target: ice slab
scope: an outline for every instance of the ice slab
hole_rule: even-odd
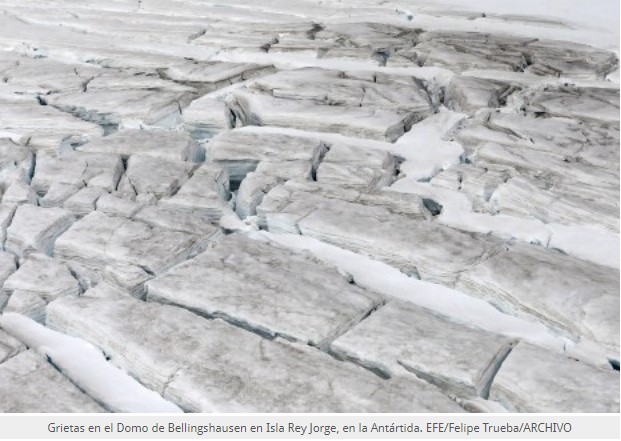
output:
[[[204,219],[204,222],[216,222],[223,216],[233,213],[227,201],[230,199],[229,174],[218,165],[208,163],[201,165],[173,196],[161,198],[158,205],[163,209],[181,213],[193,217]]]
[[[563,118],[537,118],[531,115],[523,115],[510,113],[483,111],[473,120],[470,125],[456,134],[456,139],[462,143],[469,155],[477,146],[488,142],[506,145],[515,145],[523,149],[533,149],[556,154],[574,156],[580,152],[586,145],[608,137],[607,133],[599,134],[582,125],[578,122]]]
[[[9,138],[4,138],[0,137],[0,188],[5,188],[17,181],[27,183],[30,179],[34,165],[34,157],[29,148],[23,145],[16,143]]]
[[[86,152],[114,154],[126,159],[133,155],[143,155],[165,159],[196,162],[201,160],[204,153],[188,134],[181,132],[162,130],[149,130],[127,129],[110,135],[96,142],[92,142],[78,148],[77,150]]]
[[[340,133],[344,135],[393,142],[399,138],[411,124],[413,115],[406,113],[401,114],[397,112],[380,108],[351,106],[334,106],[318,104],[310,100],[297,100],[281,99],[270,96],[243,90],[237,90],[233,92],[234,98],[233,106],[239,120],[245,125],[285,127],[312,131]]]
[[[611,88],[583,88],[567,86],[569,87],[549,88],[533,91],[526,95],[524,100],[526,112],[572,118],[585,121],[607,123],[619,123],[619,89]]]
[[[45,194],[53,183],[71,185],[79,188],[87,185],[100,188],[107,191],[114,191],[124,170],[123,163],[118,155],[109,155],[97,153],[69,152],[61,155],[42,152],[38,155],[35,171],[32,181],[32,187],[39,194]]]
[[[527,343],[519,343],[507,357],[497,374],[491,388],[490,399],[497,400],[513,412],[612,413],[619,413],[619,374],[613,370],[597,368],[561,355],[547,351]]]
[[[246,130],[235,130],[230,132],[223,133],[212,139],[208,145],[208,160],[221,166],[227,170],[230,180],[237,183],[241,182],[248,172],[254,171],[261,162],[280,162],[284,170],[298,162],[306,163],[315,169],[318,165],[320,158],[325,152],[325,147],[321,141],[310,137],[288,135],[279,133],[259,132],[254,132]]]
[[[570,193],[563,190],[561,185],[547,190],[545,184],[534,179],[523,176],[518,176],[510,179],[498,187],[490,197],[490,208],[493,212],[521,217],[534,217],[546,223],[557,223],[565,225],[597,225],[614,232],[619,232],[618,200],[613,197],[601,197],[597,199],[592,198],[587,191],[589,187],[585,185],[580,187],[584,192],[576,193]]]
[[[91,66],[66,64],[43,58],[31,58],[27,56],[18,56],[7,66],[0,69],[2,75],[5,79],[5,83],[24,93],[45,95],[51,93],[74,91],[82,91],[85,84],[94,77],[100,74],[101,70]]]
[[[506,105],[507,98],[518,89],[510,83],[501,81],[479,78],[473,76],[459,75],[455,75],[451,80],[446,91],[445,100],[446,106],[453,110],[465,112],[469,114],[473,114],[483,108],[498,108]]]
[[[38,198],[32,187],[26,183],[20,180],[16,181],[13,181],[6,189],[2,197],[2,202],[5,204],[28,204],[37,205],[38,201]]]
[[[166,128],[170,127],[179,117],[181,108],[187,106],[194,96],[194,92],[140,89],[129,89],[124,90],[106,89],[97,89],[85,92],[69,92],[51,95],[45,100],[53,107],[76,116],[86,121],[93,122],[105,127],[109,127],[113,131],[120,126],[135,127],[141,124],[156,125]]]
[[[54,244],[57,238],[71,226],[75,219],[71,213],[61,208],[44,208],[28,204],[24,205],[20,205],[15,212],[11,225],[7,228],[5,249],[21,257],[36,252],[52,255]]]
[[[479,265],[463,272],[456,287],[461,290],[484,298],[503,311],[524,316],[529,316],[576,339],[583,338],[596,341],[606,346],[613,355],[619,352],[619,323],[618,316],[619,294],[619,274],[616,270],[584,261],[541,247],[519,244],[508,251],[497,254]]]
[[[139,210],[132,218],[154,227],[164,228],[169,230],[193,234],[203,236],[213,236],[219,234],[219,229],[210,223],[210,218],[199,213],[172,205],[168,206],[156,205],[148,205]]]
[[[194,258],[177,266],[147,283],[147,300],[169,303],[184,307],[208,317],[217,317],[272,338],[279,336],[287,339],[322,347],[359,321],[383,301],[380,296],[351,285],[334,269],[316,263],[313,259],[306,258],[236,234],[217,241],[205,252]]]
[[[64,208],[72,213],[77,217],[81,217],[95,210],[98,199],[104,194],[108,194],[103,189],[96,187],[86,187],[77,192],[64,201],[63,208]]]
[[[77,296],[80,292],[80,287],[78,282],[71,274],[67,266],[58,260],[42,254],[31,254],[20,266],[18,270],[9,276],[5,281],[2,290],[9,298],[6,308],[6,312],[20,312],[36,321],[43,322],[45,317],[45,308],[46,304],[58,298],[69,295]],[[15,299],[14,293],[18,293]]]
[[[496,251],[494,241],[452,229],[424,219],[426,211],[420,197],[388,191],[385,199],[383,194],[371,194],[363,198],[355,193],[351,203],[344,197],[340,199],[327,197],[309,192],[290,192],[286,187],[278,186],[269,193],[258,208],[259,215],[263,217],[269,230],[276,232],[296,232],[357,252],[372,256],[399,268],[407,274],[438,283],[452,285],[460,272]],[[410,216],[405,208],[413,208]]]
[[[14,255],[8,252],[0,251],[0,262],[3,262],[0,266],[0,288],[4,282],[9,276],[11,274],[15,271],[17,267],[16,260]]]
[[[143,204],[127,199],[110,194],[104,194],[98,198],[96,202],[96,209],[101,212],[108,215],[113,216],[130,218],[143,207]]]
[[[6,231],[12,220],[17,207],[17,205],[4,202],[0,203],[0,242],[3,250],[5,249]]]
[[[396,299],[391,301],[332,343],[329,349],[340,357],[352,360],[368,368],[375,369],[389,376],[397,374],[404,368],[408,371],[454,395],[470,398],[481,395],[486,397],[492,379],[503,359],[509,352],[514,342],[506,337],[454,322],[423,308]]]
[[[291,100],[307,100],[320,104],[326,104],[334,106],[355,106],[376,108],[397,111],[407,111],[413,114],[412,118],[418,121],[430,115],[432,111],[427,93],[420,83],[412,77],[393,77],[387,76],[378,78],[371,75],[364,79],[364,74],[344,72],[314,68],[282,71],[257,79],[249,85],[250,89],[262,91],[276,98],[281,98]]]
[[[233,115],[224,102],[207,96],[195,100],[185,109],[182,116],[184,129],[191,134],[194,139],[199,140],[211,138],[220,132],[233,128],[234,122]]]
[[[65,201],[79,191],[83,187],[80,185],[65,184],[63,183],[55,182],[52,183],[43,197],[39,198],[38,205],[45,208],[56,207],[62,207]]]
[[[206,245],[203,237],[169,230],[159,227],[152,227],[142,222],[107,215],[95,210],[78,221],[58,239],[55,249],[55,257],[67,261],[72,269],[83,279],[95,282],[100,280],[102,271],[107,265],[128,264],[142,268],[149,273],[158,274],[186,259]]]
[[[20,341],[0,328],[0,365],[7,360],[25,350],[26,346]]]
[[[159,199],[176,193],[183,184],[186,181],[196,165],[195,164],[182,161],[176,161],[140,155],[134,155],[127,161],[127,168],[125,176],[131,187],[137,195],[152,195]]]
[[[478,32],[442,31],[424,32],[419,37],[420,43],[414,47],[415,58],[419,65],[439,65],[458,72],[470,69],[502,70],[532,73],[536,75],[572,77],[577,78],[602,79],[619,64],[617,58],[613,52],[593,48],[587,45],[544,39]]]
[[[387,152],[343,143],[332,143],[329,150],[324,157],[316,173],[318,182],[370,190],[386,187],[391,184],[397,172],[397,161],[395,157]]]
[[[103,129],[96,124],[84,121],[49,106],[42,106],[34,99],[7,100],[0,98],[0,130],[22,134],[25,139],[29,139],[29,145],[35,149],[56,151],[63,146],[76,146],[101,137],[104,133]]]

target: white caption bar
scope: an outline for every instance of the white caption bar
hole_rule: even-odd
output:
[[[6,414],[0,416],[0,439],[223,439],[444,439],[620,439],[620,414],[602,415],[550,415],[480,414],[457,415],[384,414],[223,414],[148,415],[106,414],[98,415]]]

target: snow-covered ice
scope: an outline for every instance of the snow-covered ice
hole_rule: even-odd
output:
[[[368,0],[142,1],[1,1],[0,23],[0,412],[420,412],[619,412],[619,143],[619,5],[617,1]]]

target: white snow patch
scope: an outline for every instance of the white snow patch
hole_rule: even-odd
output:
[[[450,111],[442,111],[412,126],[411,130],[396,141],[397,152],[406,160],[399,168],[408,178],[418,179],[429,179],[442,170],[460,162],[460,158],[464,151],[461,145],[457,142],[443,139],[462,121],[468,117],[464,114]]]
[[[53,363],[74,383],[95,400],[114,412],[165,413],[179,413],[183,411],[175,405],[165,400],[159,395],[143,386],[123,371],[108,362],[101,351],[86,341],[56,332],[24,316],[14,313],[6,313],[0,317],[0,325],[8,332],[39,353],[47,355]]]
[[[21,144],[24,140],[24,135],[22,135],[12,132],[4,131],[0,130],[0,138],[7,138],[16,143]]]
[[[256,216],[250,216],[242,220],[235,214],[228,214],[220,217],[219,223],[220,227],[226,230],[235,231],[249,231],[256,228]]]
[[[547,226],[553,234],[549,243],[549,248],[555,248],[575,257],[602,265],[618,269],[620,268],[620,254],[619,249],[621,236],[593,225],[570,226],[558,224],[548,224]]]

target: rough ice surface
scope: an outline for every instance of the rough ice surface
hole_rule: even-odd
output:
[[[51,187],[56,184],[63,184],[77,187],[76,191],[83,186],[97,187],[107,191],[112,191],[116,188],[119,179],[123,172],[123,165],[119,156],[94,153],[70,152],[60,155],[55,155],[44,153],[37,155],[37,163],[31,185],[38,194],[44,194],[46,198]]]
[[[85,394],[60,373],[42,356],[31,350],[27,350],[17,355],[0,364],[0,392],[0,409],[4,412],[10,413],[25,412],[37,412],[41,413],[58,412],[66,413],[75,412],[84,412],[93,413],[106,411],[91,398]]]
[[[26,347],[21,341],[4,331],[0,329],[0,363],[2,363],[26,349]]]
[[[186,259],[206,245],[208,237],[175,231],[120,217],[109,216],[95,211],[75,223],[60,239],[55,247],[55,256],[67,262],[81,279],[94,283],[98,281],[104,268],[108,266],[114,267],[118,264],[129,264],[143,269],[150,274],[157,274]]]
[[[412,123],[419,121],[433,112],[426,90],[413,78],[399,78],[395,81],[378,81],[375,76],[352,75],[342,72],[313,68],[292,71],[283,71],[254,80],[247,87],[234,90],[231,103],[237,118],[244,125],[287,127],[324,132],[333,132],[393,142],[411,127]]]
[[[18,270],[9,276],[4,282],[2,289],[3,293],[9,298],[4,312],[18,312],[37,321],[45,322],[45,308],[46,304],[58,298],[68,295],[77,296],[80,292],[79,282],[74,278],[65,264],[42,254],[31,254],[20,266]],[[24,302],[17,299],[28,300]]]
[[[610,349],[612,357],[619,352],[619,321],[617,315],[619,304],[618,288],[619,284],[619,273],[608,268],[579,261],[562,254],[524,245],[518,245],[511,249],[492,257],[477,267],[463,272],[457,285],[457,289],[485,298],[501,310],[532,316],[534,320],[539,320],[562,332],[567,332],[577,340],[582,336],[599,342]]]
[[[103,153],[109,155],[117,154],[126,159],[134,155],[141,155],[169,160],[194,161],[200,158],[201,150],[191,138],[185,133],[160,130],[135,130],[129,129],[108,136],[99,143],[90,143],[76,150],[93,153]]]
[[[209,223],[215,223],[222,217],[232,213],[232,209],[228,201],[230,197],[230,183],[229,176],[225,169],[215,164],[204,164],[194,171],[192,177],[188,179],[174,195],[162,198],[159,203],[159,207],[177,212],[176,219],[181,214],[197,217],[204,226],[209,228]]]
[[[338,361],[316,349],[279,340],[270,341],[217,319],[208,320],[181,308],[129,299],[109,300],[83,297],[74,302],[56,302],[49,310],[48,325],[57,330],[89,340],[101,347],[117,363],[144,384],[187,411],[294,411],[301,410],[330,412],[364,411],[429,411],[436,408],[442,411],[460,411],[459,406],[429,384],[410,378],[386,381],[359,367]]]
[[[497,400],[513,411],[528,412],[547,412],[552,410],[566,412],[580,412],[586,405],[591,412],[611,412],[619,407],[619,374],[609,369],[604,370],[558,354],[548,352],[527,343],[519,343],[507,357],[497,374],[490,393],[490,397]],[[557,377],[552,379],[544,375],[550,370],[557,372]],[[586,391],[598,390],[598,395],[591,395]],[[582,402],[575,399],[575,394],[582,396]]]
[[[360,321],[382,302],[382,298],[348,283],[336,270],[323,267],[312,260],[236,235],[231,235],[217,242],[202,254],[176,267],[147,283],[147,300],[175,304],[209,317],[217,317],[272,337],[277,336],[318,346],[324,346],[340,334]]]
[[[162,1],[68,2],[3,2],[0,23],[0,412],[450,412],[473,411],[554,412],[619,412],[619,81],[618,6],[611,0],[569,8],[564,0],[505,2],[482,0],[361,1],[267,0],[210,2],[190,0],[175,5]]]
[[[5,246],[6,250],[14,253],[19,257],[27,256],[29,253],[40,252],[48,255],[52,255],[55,240],[70,227],[75,219],[72,214],[67,211],[60,208],[44,208],[29,204],[23,204],[17,208],[11,222],[6,231],[6,239]]]
[[[395,374],[404,369],[453,394],[465,396],[486,395],[491,377],[510,349],[513,342],[508,339],[455,323],[433,314],[428,311],[399,300],[393,300],[359,325],[335,341],[331,346],[331,350],[341,356],[353,359],[366,366],[386,371],[386,375]]]

